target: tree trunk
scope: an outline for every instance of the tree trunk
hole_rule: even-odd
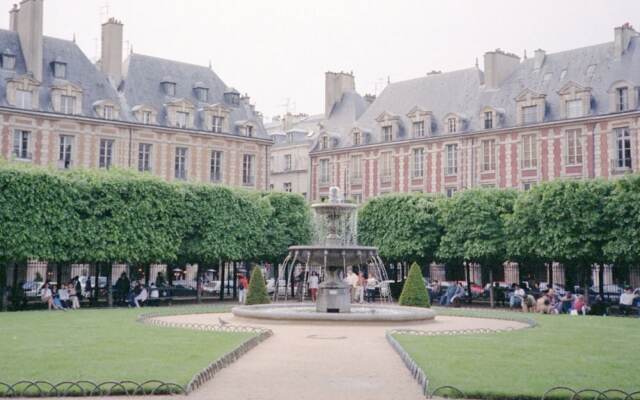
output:
[[[490,305],[491,308],[495,308],[494,286],[493,277],[493,272],[492,268],[489,268],[489,275],[490,287],[489,291]]]
[[[94,305],[98,306],[97,305],[99,300],[99,280],[101,267],[100,269],[100,263],[96,263],[95,268],[96,266],[95,278],[94,295]]]
[[[472,299],[471,285],[470,278],[470,264],[468,261],[466,264],[466,277],[467,285],[468,299],[468,303],[471,303]]]
[[[581,269],[584,271],[582,279],[583,281],[583,286],[584,300],[586,305],[590,304],[589,303],[589,276],[591,272],[591,268],[589,265],[589,271],[587,272],[586,268]]]
[[[6,287],[7,275],[6,273],[7,269],[7,265],[4,263],[0,263],[0,311],[6,311],[7,304]]]
[[[599,283],[598,281],[599,291],[599,295],[601,300],[604,300],[604,264],[600,263],[598,269],[598,277]]]
[[[202,301],[201,296],[202,289],[201,280],[201,262],[198,262],[197,266],[196,277],[196,301],[199,305]]]
[[[220,301],[224,300],[225,280],[225,270],[223,262],[219,259],[218,266],[219,270],[218,275],[219,281],[220,279],[219,297]]]
[[[548,288],[553,288],[553,262],[549,262],[548,264],[549,276]]]
[[[107,292],[107,304],[109,308],[113,307],[113,298],[112,277],[112,273],[113,265],[114,264],[110,263],[105,265],[105,269],[107,272],[106,278]]]
[[[238,288],[237,283],[238,285],[237,272],[237,262],[233,262],[232,264],[233,266],[233,270],[232,268],[233,274],[233,278],[232,276],[233,284],[233,298],[234,300],[237,299],[237,294],[238,296],[237,290]]]

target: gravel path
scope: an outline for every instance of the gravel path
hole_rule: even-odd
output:
[[[385,338],[385,332],[392,328],[405,328],[425,330],[448,330],[490,328],[494,329],[521,328],[527,325],[518,322],[502,320],[440,316],[434,321],[404,324],[372,323],[348,324],[322,323],[281,323],[237,318],[230,314],[198,314],[162,317],[158,318],[173,322],[185,322],[217,325],[220,317],[234,325],[262,326],[272,330],[274,335],[231,365],[219,372],[216,377],[187,397],[196,400],[202,399],[263,400],[309,400],[313,399],[346,400],[360,399],[373,400],[414,400],[423,399],[420,388]]]

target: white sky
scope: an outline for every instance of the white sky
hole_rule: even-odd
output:
[[[321,113],[324,106],[324,71],[354,71],[359,93],[379,93],[389,76],[392,82],[421,76],[432,70],[449,71],[473,66],[477,57],[482,65],[482,53],[498,47],[522,55],[525,49],[530,57],[538,47],[554,52],[613,40],[613,27],[628,21],[640,28],[640,0],[536,0],[532,1],[496,0],[390,0],[386,1],[344,0],[107,0],[45,0],[44,35],[71,39],[75,33],[79,45],[93,61],[99,52],[100,23],[110,15],[124,22],[125,50],[132,44],[135,52],[203,65],[211,62],[216,73],[229,85],[249,94],[256,107],[268,117],[286,112],[285,104],[289,98],[289,111]],[[8,28],[8,12],[14,0],[0,0],[7,13],[0,27]]]

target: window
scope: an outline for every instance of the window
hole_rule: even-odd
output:
[[[616,111],[620,112],[629,110],[628,109],[628,88],[626,87],[616,88]]]
[[[328,136],[325,135],[321,137],[320,144],[321,150],[325,150],[328,149],[329,145],[329,140]]]
[[[292,170],[292,156],[291,154],[288,154],[284,155],[284,169],[285,171],[289,171]]]
[[[485,140],[481,142],[482,150],[482,158],[481,171],[484,172],[495,171],[496,166],[495,157],[496,148],[495,139],[491,139],[489,140]]]
[[[14,70],[15,68],[15,56],[16,55],[4,53],[6,54],[2,54],[2,68],[6,70]]]
[[[522,138],[522,168],[536,168],[537,164],[537,150],[536,135],[524,135]]]
[[[351,196],[354,203],[359,204],[363,203],[362,202],[362,193],[353,193]]]
[[[452,117],[447,119],[448,131],[448,133],[455,133],[457,130],[457,119]]]
[[[111,120],[115,119],[115,111],[113,106],[109,105],[105,105],[103,108],[104,119]]]
[[[567,100],[565,104],[566,108],[566,114],[567,118],[573,118],[582,117],[583,115],[582,104],[582,100],[580,99],[576,99],[572,100]]]
[[[213,150],[211,153],[210,179],[211,182],[222,182],[222,161],[223,155],[221,151]]]
[[[351,159],[351,178],[354,180],[360,180],[362,177],[362,156],[358,155],[356,156],[352,156]]]
[[[582,164],[582,154],[581,133],[581,129],[571,129],[566,131],[567,149],[567,160],[566,158],[567,165],[578,165]]]
[[[66,64],[64,63],[59,62],[55,62],[54,61],[53,66],[54,77],[60,79],[66,79]]]
[[[393,127],[391,126],[384,126],[382,127],[383,135],[383,141],[385,142],[389,142],[393,140]]]
[[[32,109],[32,92],[30,91],[18,89],[15,93],[16,99],[16,106],[23,109]]]
[[[445,189],[446,191],[446,197],[450,198],[457,192],[457,188],[453,187],[449,187]]]
[[[60,167],[66,169],[70,168],[72,165],[72,151],[73,147],[74,137],[69,135],[60,135],[59,155],[59,159]]]
[[[152,115],[151,111],[143,111],[142,114],[142,122],[145,124],[151,124],[152,119]]]
[[[60,111],[65,114],[74,114],[75,112],[75,97],[73,96],[62,95],[60,99],[61,104]]]
[[[151,158],[152,144],[144,143],[139,143],[138,166],[138,170],[141,172],[147,172],[151,171]]]
[[[484,113],[484,129],[492,129],[493,127],[493,112],[491,111],[487,111],[485,112]]]
[[[208,99],[208,90],[209,89],[200,87],[195,89],[197,99],[202,102],[206,102]]]
[[[423,121],[415,121],[417,122],[413,122],[413,136],[417,138],[418,137],[424,137],[425,135],[425,122]]]
[[[291,182],[286,182],[284,183],[283,184],[283,191],[291,193],[292,191],[292,186]]]
[[[445,175],[457,175],[457,152],[458,148],[457,144],[450,144],[445,146],[445,154],[446,158],[445,167]]]
[[[417,148],[413,150],[413,167],[412,176],[415,178],[419,178],[424,176],[424,148]]]
[[[245,128],[245,136],[249,137],[253,137],[253,126],[251,125],[247,125]]]
[[[177,147],[175,151],[175,178],[181,180],[185,180],[187,177],[187,148],[181,147]]]
[[[176,126],[180,128],[187,128],[188,118],[189,120],[189,113],[187,112],[179,111],[177,112],[176,113]]]
[[[215,133],[222,133],[223,129],[224,117],[218,116],[213,116],[212,119],[212,131]]]
[[[533,106],[528,106],[522,107],[522,122],[523,124],[527,124],[536,123],[538,120],[538,113],[537,106],[535,105]]]
[[[243,185],[255,185],[254,165],[255,155],[245,154],[243,157]]]
[[[528,182],[523,182],[523,190],[527,191],[536,186],[536,182],[534,181],[530,181]]]
[[[111,167],[113,162],[113,154],[114,140],[108,139],[100,139],[99,160],[99,168],[107,168],[107,169]]]
[[[390,152],[385,152],[380,154],[380,176],[386,178],[387,178],[391,177],[392,173],[392,153]]]
[[[321,184],[328,184],[330,180],[329,171],[329,161],[328,159],[324,159],[319,161],[319,179]]]
[[[614,128],[615,137],[616,141],[616,154],[615,167],[618,169],[632,169],[631,148],[631,140],[630,133],[628,127],[624,127],[622,128]]]
[[[357,131],[353,133],[353,144],[357,146],[357,145],[361,145],[361,132]]]
[[[30,146],[31,132],[22,130],[14,130],[13,152],[13,156],[19,159],[28,160],[32,159],[32,155],[30,152]]]
[[[293,132],[288,132],[287,135],[287,142],[289,143],[293,143],[294,139],[294,135]]]

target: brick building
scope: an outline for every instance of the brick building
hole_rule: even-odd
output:
[[[266,133],[260,115],[249,102],[249,98],[224,83],[211,68],[132,53],[123,60],[123,24],[112,18],[102,25],[101,59],[94,65],[73,41],[43,36],[43,0],[24,0],[10,11],[11,30],[0,30],[0,153],[5,159],[64,168],[82,167],[89,168],[123,167],[148,172],[168,180],[189,180],[263,189],[268,188],[268,163],[271,140]]]

